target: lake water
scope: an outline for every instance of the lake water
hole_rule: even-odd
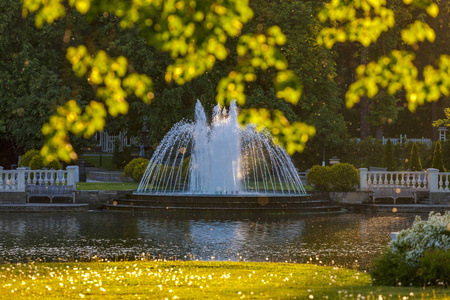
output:
[[[359,214],[355,213],[314,215],[249,217],[228,219],[226,217],[212,218],[162,216],[121,212],[86,212],[84,213],[0,213],[0,262],[12,261],[12,262],[42,259],[48,261],[61,259],[66,260],[88,259],[93,256],[116,260],[125,259],[134,259],[143,254],[148,257],[157,258],[191,260],[309,262],[323,264],[365,268],[372,258],[390,242],[390,232],[399,231],[412,225],[415,215],[411,214]],[[422,219],[427,219],[427,214],[421,215]]]

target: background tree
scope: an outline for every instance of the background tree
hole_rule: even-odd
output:
[[[410,161],[410,170],[413,171],[422,171],[422,167],[420,159],[419,150],[417,143],[414,143],[412,146]]]
[[[441,147],[441,143],[438,141],[435,146],[435,147],[432,164],[432,168],[438,169],[439,171],[443,172],[447,171],[446,170],[444,166],[443,160]]]
[[[67,7],[71,7],[91,20],[95,20],[99,14],[117,17],[121,28],[139,27],[139,33],[147,43],[160,51],[165,51],[169,53],[171,61],[166,70],[164,78],[166,82],[181,85],[212,70],[217,61],[224,61],[230,52],[226,42],[237,36],[236,52],[239,58],[234,68],[218,82],[216,100],[223,105],[235,98],[241,106],[245,100],[244,92],[247,83],[255,82],[257,70],[265,70],[269,68],[275,73],[274,88],[278,97],[294,104],[298,102],[301,94],[300,82],[293,72],[287,69],[287,62],[278,48],[285,43],[286,38],[277,26],[268,27],[263,33],[242,33],[242,27],[254,16],[247,1],[207,1],[199,3],[192,1],[131,2],[122,0],[104,1],[76,0],[65,1],[61,0],[49,1],[23,0],[23,14],[34,13],[35,24],[40,28],[45,23],[51,23],[66,16]],[[103,50],[90,51],[89,43],[67,48],[67,57],[71,64],[74,72],[80,77],[85,76],[96,91],[96,101],[91,101],[84,110],[74,101],[70,100],[43,126],[42,131],[46,137],[46,142],[41,151],[50,161],[58,157],[66,161],[77,157],[67,137],[67,131],[81,136],[89,137],[96,131],[103,129],[107,112],[114,117],[128,112],[129,104],[125,99],[129,95],[134,95],[148,104],[155,98],[152,79],[145,74],[136,72],[131,68],[127,59],[123,56],[114,58]],[[290,124],[281,112],[270,112],[253,109],[241,115],[241,121],[258,120],[263,126],[273,129],[277,141],[284,145],[289,153],[303,150],[305,141],[316,132],[314,128],[298,122]]]
[[[394,171],[395,169],[395,164],[394,151],[392,143],[390,139],[388,139],[386,143],[384,148],[383,163],[383,167],[387,168],[387,171]]]

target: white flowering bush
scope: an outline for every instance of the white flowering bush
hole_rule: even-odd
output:
[[[401,231],[396,240],[392,241],[382,255],[372,261],[372,266],[370,272],[375,284],[390,285],[410,284],[423,286],[424,285],[440,285],[446,287],[450,287],[450,211],[443,214],[435,213],[431,212],[427,221],[423,221],[417,216],[411,228]]]
[[[425,250],[450,250],[450,211],[448,211],[442,215],[438,213],[431,212],[427,221],[423,221],[418,215],[411,228],[400,232],[396,240],[391,241],[390,246],[391,251],[402,255],[407,263],[412,266],[417,266],[419,263],[419,258],[422,257]]]

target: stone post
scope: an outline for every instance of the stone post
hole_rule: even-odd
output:
[[[367,175],[368,169],[366,168],[359,168],[360,184],[360,191],[366,191],[368,189],[367,180]]]
[[[16,169],[17,173],[17,191],[21,191],[25,192],[26,188],[25,175],[26,168],[22,167],[20,167]]]
[[[72,166],[67,166],[66,170],[67,169],[72,168],[74,169],[74,179],[75,183],[78,183],[79,181],[79,175],[80,177],[79,170],[79,166],[74,165]]]
[[[75,172],[76,167],[74,166],[68,166],[67,168],[66,166],[67,173],[68,171],[67,178],[67,185],[71,185],[76,189]]]
[[[430,193],[437,192],[439,191],[439,181],[438,174],[439,176],[439,171],[438,169],[430,168],[428,170],[427,168],[428,176],[428,182]]]

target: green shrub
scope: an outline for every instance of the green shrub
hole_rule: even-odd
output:
[[[447,212],[443,215],[431,212],[426,222],[417,217],[411,228],[400,232],[395,240],[391,241],[389,246],[382,256],[372,261],[372,267],[370,272],[376,284],[394,285],[401,281],[402,284],[427,285],[448,285],[450,274],[450,231],[446,228],[450,222],[450,212]]]
[[[387,171],[394,171],[395,169],[395,164],[394,151],[392,143],[390,139],[388,139],[384,149],[383,163],[383,167],[387,167]]]
[[[55,160],[54,160],[46,165],[46,167],[49,169],[59,170],[63,168],[62,167],[59,161]],[[45,163],[44,164],[45,166]]]
[[[38,155],[33,157],[29,165],[29,167],[33,170],[38,170],[43,169],[44,165],[44,158],[42,156]]]
[[[183,160],[182,167],[182,178],[184,179],[188,175],[190,160],[192,158],[188,157]]]
[[[329,191],[330,189],[330,181],[329,177],[330,175],[329,166],[324,166],[316,165],[311,168],[307,174],[307,179],[308,183],[314,186],[316,190],[325,191]]]
[[[34,149],[27,151],[21,158],[21,159],[19,163],[19,167],[30,167],[30,164],[32,160],[35,156],[40,156],[40,154],[39,150]]]
[[[148,164],[148,159],[146,164],[145,162],[137,164],[136,164],[133,170],[133,172],[132,177],[134,181],[139,182],[140,182],[147,168]]]
[[[312,184],[317,190],[324,191],[334,191],[338,192],[351,191],[356,189],[359,182],[359,172],[353,165],[345,163],[339,163],[331,167],[327,166],[322,166],[316,165],[311,168],[307,175],[307,179],[308,183]]]
[[[442,249],[437,250],[428,250],[424,252],[423,257],[419,258],[420,263],[420,267],[417,272],[422,281],[422,285],[442,285],[446,287],[450,287],[450,251]]]
[[[395,286],[401,283],[402,285],[407,284],[418,284],[419,280],[416,275],[416,268],[407,264],[400,253],[393,252],[388,247],[381,256],[373,259],[371,265],[370,274],[375,284],[380,285]]]
[[[450,169],[450,139],[448,139],[440,145],[442,150],[444,167],[448,170]]]
[[[410,170],[413,171],[422,171],[422,166],[420,161],[419,150],[417,143],[414,143],[412,147],[410,161]]]
[[[438,141],[435,146],[435,149],[433,157],[432,168],[438,169],[439,171],[444,172],[446,170],[444,166],[441,148],[441,143]]]
[[[348,191],[352,191],[357,189],[359,182],[359,173],[357,169],[353,165],[346,163],[341,163],[333,165],[329,170],[330,174],[327,179],[330,180],[330,184],[332,191],[344,192]]]
[[[134,159],[127,164],[124,169],[123,176],[126,177],[130,177],[134,179],[134,172],[136,167],[141,166],[138,168],[144,168],[144,172],[145,172],[145,168],[147,168],[149,161],[148,159],[142,158],[136,158],[138,159]],[[140,181],[140,180],[141,179],[137,180]]]

